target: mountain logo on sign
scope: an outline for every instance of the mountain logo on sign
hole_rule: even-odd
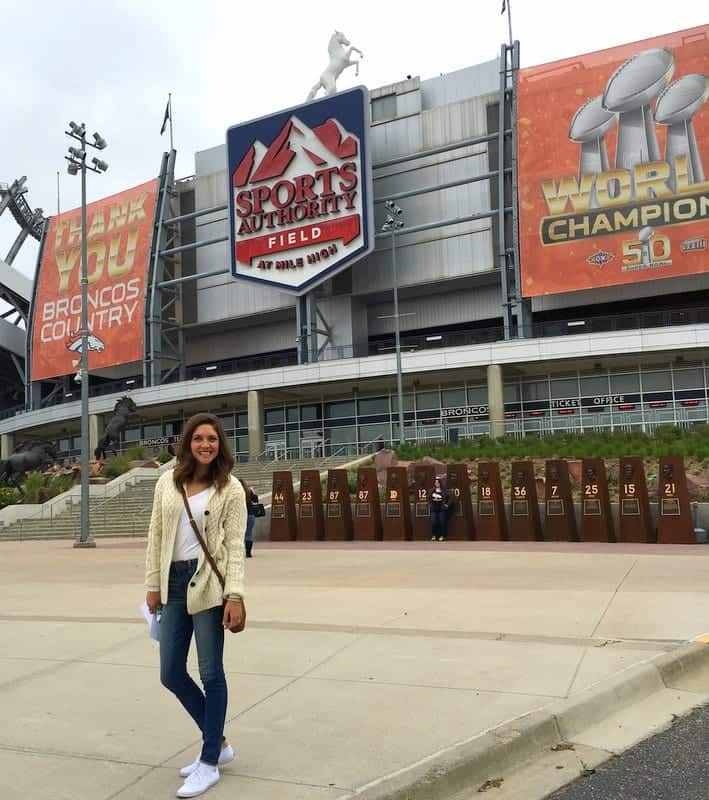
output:
[[[302,165],[301,171],[311,171],[313,166],[320,167],[326,166],[333,157],[339,161],[356,157],[358,152],[358,143],[356,137],[346,132],[337,120],[330,118],[320,125],[311,129],[295,116],[291,116],[273,142],[267,148],[260,140],[255,140],[234,172],[233,185],[237,188],[279,177],[287,171]]]

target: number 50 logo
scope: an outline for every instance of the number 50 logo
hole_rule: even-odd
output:
[[[628,266],[658,265],[670,261],[671,247],[670,239],[664,235],[656,234],[644,241],[639,239],[633,240],[627,240],[623,242],[623,265]]]

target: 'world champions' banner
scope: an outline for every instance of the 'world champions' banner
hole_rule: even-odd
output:
[[[89,368],[95,370],[142,359],[145,286],[159,181],[152,181],[87,205]],[[81,211],[77,209],[51,217],[38,270],[37,285],[33,309],[32,358],[31,376],[33,381],[74,373],[81,354]]]
[[[709,121],[709,25],[643,41],[523,70],[519,75],[518,136],[521,264],[523,295],[534,296],[708,272],[707,240],[709,236]]]

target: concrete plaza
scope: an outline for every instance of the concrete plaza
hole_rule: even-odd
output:
[[[281,545],[257,542],[247,575],[248,630],[228,637],[225,658],[230,687],[227,733],[237,752],[236,760],[222,770],[222,781],[206,795],[215,800],[245,796],[252,800],[332,800],[392,796],[415,765],[430,764],[503,724],[597,691],[709,630],[709,547],[539,543],[322,543]],[[181,783],[176,768],[192,760],[199,750],[198,731],[158,680],[158,654],[141,616],[144,540],[103,540],[95,550],[75,550],[69,541],[0,543],[0,783],[3,800],[139,800],[172,797]],[[670,692],[660,701],[659,719],[681,713],[709,697],[709,684]]]

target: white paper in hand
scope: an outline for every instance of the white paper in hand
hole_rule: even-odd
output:
[[[149,637],[159,643],[159,623],[155,614],[151,613],[145,601],[144,600],[141,606],[141,610],[149,628]]]

